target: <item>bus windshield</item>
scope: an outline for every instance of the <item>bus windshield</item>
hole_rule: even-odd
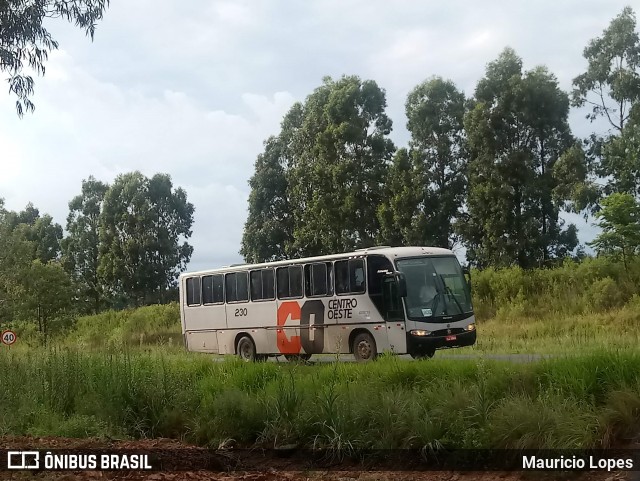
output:
[[[405,275],[407,287],[407,296],[405,300],[407,309],[407,314],[410,319],[417,320],[447,316],[454,316],[472,312],[472,306],[470,293],[460,265],[455,257],[420,257],[421,258],[398,259],[397,264],[397,269]]]

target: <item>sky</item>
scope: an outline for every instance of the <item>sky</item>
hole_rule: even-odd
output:
[[[119,174],[139,170],[148,177],[159,172],[171,174],[174,185],[184,188],[195,207],[193,234],[189,241],[195,248],[188,270],[200,270],[243,261],[238,251],[247,214],[248,182],[265,138],[278,133],[281,119],[295,101],[301,101],[322,83],[323,76],[355,75],[376,81],[387,92],[388,114],[395,123],[391,137],[398,147],[408,143],[404,105],[409,90],[435,74],[452,80],[470,96],[488,64],[507,46],[514,48],[528,69],[544,63],[558,78],[561,88],[570,91],[572,79],[587,68],[582,52],[589,40],[599,35],[628,2],[615,0],[496,1],[336,0],[291,1],[137,0],[126,2],[113,0],[92,41],[82,31],[58,19],[46,24],[61,47],[50,55],[45,76],[36,79],[35,112],[18,119],[14,99],[6,89],[0,91],[0,194],[9,209],[22,210],[29,201],[64,227],[70,200],[80,192],[82,180],[92,176],[109,183]],[[569,118],[575,135],[585,137],[596,128],[584,119],[586,112],[573,109]],[[593,239],[597,229],[577,215],[563,215],[578,226],[581,243]]]

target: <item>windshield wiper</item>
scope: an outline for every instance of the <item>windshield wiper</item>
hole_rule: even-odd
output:
[[[441,274],[437,274],[441,281],[443,285],[445,290],[454,301],[456,304],[459,310],[460,314],[464,313],[463,312],[461,305],[453,293],[450,287],[446,284],[442,275]]]

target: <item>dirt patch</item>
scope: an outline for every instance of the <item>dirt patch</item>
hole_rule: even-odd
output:
[[[338,481],[530,481],[536,480],[591,481],[640,481],[639,473],[625,472],[587,472],[558,476],[529,472],[524,473],[512,472],[459,472],[441,471],[437,472],[387,471],[357,471],[350,466],[348,471],[341,471],[339,466],[326,471],[295,471],[293,467],[282,460],[273,459],[260,464],[260,472],[250,471],[215,472],[207,471],[154,472],[116,471],[38,472],[15,471],[5,472],[0,475],[0,480],[22,481],[26,480],[51,481],[127,480],[132,481],[189,481],[193,480],[214,481],[317,481],[321,480]],[[0,437],[0,449],[69,449],[78,450],[103,449],[152,450],[197,449],[172,439],[155,439],[131,441],[90,439],[71,439],[52,437],[35,438],[31,437]]]

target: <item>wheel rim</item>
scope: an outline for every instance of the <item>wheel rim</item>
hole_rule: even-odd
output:
[[[242,359],[246,361],[250,361],[252,358],[252,350],[251,346],[249,342],[242,342],[240,346],[240,355]]]
[[[357,348],[359,357],[362,359],[369,359],[371,356],[372,352],[371,345],[369,341],[365,339],[362,339],[358,344]]]

